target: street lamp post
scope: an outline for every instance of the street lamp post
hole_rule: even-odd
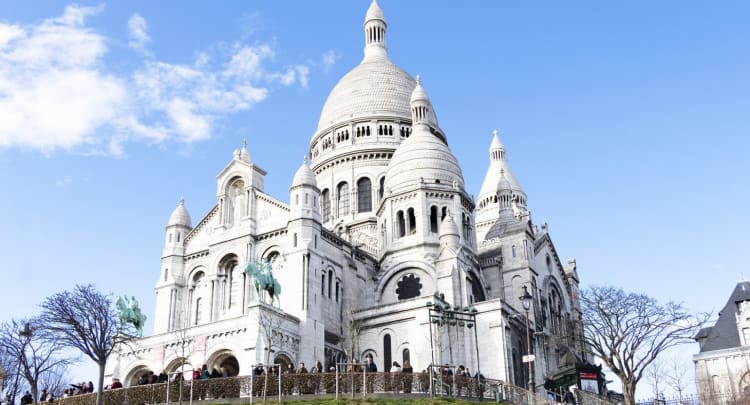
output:
[[[530,310],[533,298],[529,292],[527,286],[523,286],[524,294],[519,298],[525,311],[527,343],[527,355],[525,360],[528,364],[528,389],[531,393],[534,391],[533,368],[532,370],[534,360],[531,345],[529,321],[529,310]]]
[[[18,380],[19,380],[21,364],[25,357],[25,347],[29,342],[32,335],[32,331],[28,322],[25,324],[23,329],[19,331],[19,335],[22,339],[21,340],[21,346],[18,361],[16,373],[12,392],[12,396],[10,402],[11,405],[15,405],[16,393],[18,386]]]
[[[439,302],[434,305],[431,301],[426,304],[429,311],[429,316],[430,338],[432,366],[435,366],[432,326],[434,324],[439,327],[445,325],[449,327],[453,326],[457,327],[466,327],[474,330],[477,367],[476,377],[477,379],[477,387],[479,390],[480,366],[476,320],[477,309],[473,307],[464,307],[456,306],[451,309],[451,306],[447,304],[443,305]],[[449,340],[450,338],[450,329],[448,329]],[[433,380],[430,376],[431,386]]]

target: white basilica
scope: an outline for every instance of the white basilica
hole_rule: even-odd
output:
[[[107,374],[131,385],[146,371],[223,367],[229,375],[249,375],[254,363],[305,363],[308,368],[319,359],[327,369],[337,362],[372,357],[380,371],[388,370],[392,361],[410,362],[416,373],[433,364],[465,365],[474,374],[479,368],[484,376],[527,387],[528,372],[522,356],[534,352],[533,373],[537,386],[586,360],[580,344],[579,282],[574,261],[559,258],[546,227],[533,225],[525,192],[509,168],[507,152],[495,133],[490,142],[487,172],[476,202],[464,186],[464,174],[449,147],[450,136],[440,128],[436,111],[421,83],[389,60],[386,44],[387,24],[380,6],[373,0],[364,19],[365,57],[330,91],[309,144],[309,161],[302,164],[291,182],[288,198],[264,193],[264,172],[243,144],[217,176],[216,206],[194,224],[182,200],[169,219],[156,289],[155,333],[119,349],[109,362]],[[279,303],[271,305],[265,293],[258,295],[245,264],[266,258],[273,264],[273,275],[282,287]],[[436,307],[469,315],[471,322],[431,322]],[[520,299],[525,290],[533,297],[530,308],[531,347],[527,347],[526,318]]]

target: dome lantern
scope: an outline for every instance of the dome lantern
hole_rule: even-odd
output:
[[[376,0],[373,0],[367,11],[364,24],[365,38],[366,45],[364,50],[365,56],[363,62],[375,59],[387,59],[386,36],[386,30],[387,26],[383,12]]]

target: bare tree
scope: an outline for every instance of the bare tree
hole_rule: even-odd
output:
[[[683,394],[690,384],[690,376],[689,372],[693,369],[693,365],[691,362],[685,361],[685,358],[680,356],[675,355],[670,358],[667,364],[665,376],[666,384],[677,394],[680,401],[682,400]]]
[[[650,364],[645,370],[645,377],[647,381],[652,388],[653,398],[656,399],[660,399],[660,394],[663,394],[666,377],[666,367],[661,358],[658,358]]]
[[[672,302],[662,305],[652,298],[643,294],[629,293],[613,287],[599,287],[595,286],[582,290],[580,298],[584,320],[584,340],[588,347],[621,381],[625,401],[625,405],[635,405],[635,393],[638,382],[643,378],[645,370],[664,350],[681,344],[692,343],[696,333],[708,319],[707,315],[698,317],[691,314],[680,304]]]
[[[266,365],[270,364],[271,359],[270,358],[274,348],[281,349],[283,348],[283,340],[279,334],[282,324],[281,318],[270,311],[274,311],[271,307],[266,304],[261,304],[259,307],[258,324],[261,332],[265,347],[265,363]],[[268,383],[268,377],[270,370],[267,370],[265,374],[264,383],[263,402],[265,402],[266,398]],[[278,372],[280,373],[283,371],[279,369]]]
[[[69,364],[60,364],[47,370],[40,375],[39,380],[40,386],[47,389],[55,398],[61,398],[64,390],[71,380],[69,373]]]
[[[193,354],[195,347],[195,342],[193,337],[188,334],[188,328],[182,328],[172,332],[176,343],[174,346],[174,353],[179,358],[180,366],[179,364],[180,376],[178,380],[179,390],[179,404],[182,404],[182,393],[184,381],[184,369],[187,362],[187,358]]]
[[[105,367],[108,358],[117,346],[130,340],[134,337],[135,333],[134,327],[130,324],[121,324],[110,297],[96,290],[94,286],[90,285],[84,286],[78,285],[71,291],[65,291],[49,297],[41,304],[42,312],[40,319],[46,329],[58,339],[61,344],[79,350],[98,365],[97,405],[103,405],[103,387]]]
[[[46,333],[40,326],[39,320],[35,318],[28,320],[12,320],[0,326],[0,351],[4,351],[17,360],[15,366],[19,373],[15,378],[22,377],[28,384],[35,404],[39,394],[38,383],[42,375],[50,370],[60,366],[67,366],[72,361],[63,354],[64,346]],[[11,395],[15,399],[15,391]]]

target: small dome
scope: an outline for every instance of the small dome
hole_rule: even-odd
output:
[[[372,20],[380,20],[385,22],[384,14],[382,10],[378,4],[376,0],[373,0],[366,13],[365,22]]]
[[[415,109],[417,115],[413,119],[415,123],[412,134],[398,146],[392,157],[386,173],[385,184],[386,189],[393,191],[406,186],[412,186],[422,183],[440,183],[459,186],[460,190],[464,188],[464,182],[461,170],[457,160],[444,141],[436,135],[432,133],[427,123],[434,123],[435,115],[428,97],[418,80],[410,98],[410,109]],[[425,111],[430,112],[425,116],[419,114]]]
[[[421,80],[418,74],[416,80],[416,85],[411,95],[410,99],[410,103],[413,103],[417,101],[424,101],[429,102],[429,98],[426,92],[421,84]]]
[[[173,211],[171,215],[167,226],[180,225],[192,228],[191,222],[191,218],[187,210],[184,205],[184,199],[180,199],[178,207]]]
[[[455,181],[460,189],[464,189],[464,182],[461,170],[457,160],[446,144],[435,135],[431,133],[428,127],[424,125],[416,125],[410,137],[404,140],[394,153],[387,169],[385,184],[386,189],[395,191],[402,187],[422,183],[441,183],[450,185]]]
[[[458,225],[456,223],[453,219],[452,215],[446,215],[446,216],[441,223],[439,231],[439,236],[444,236],[451,235],[460,236]]]
[[[497,136],[498,131],[494,129],[493,134],[493,139],[490,146],[490,151],[499,150],[504,150],[504,146],[499,139],[498,134]]]
[[[293,179],[292,186],[293,187],[301,185],[311,185],[317,187],[317,183],[316,178],[313,172],[310,168],[307,163],[307,157],[305,157],[303,163],[300,167],[295,174]]]

